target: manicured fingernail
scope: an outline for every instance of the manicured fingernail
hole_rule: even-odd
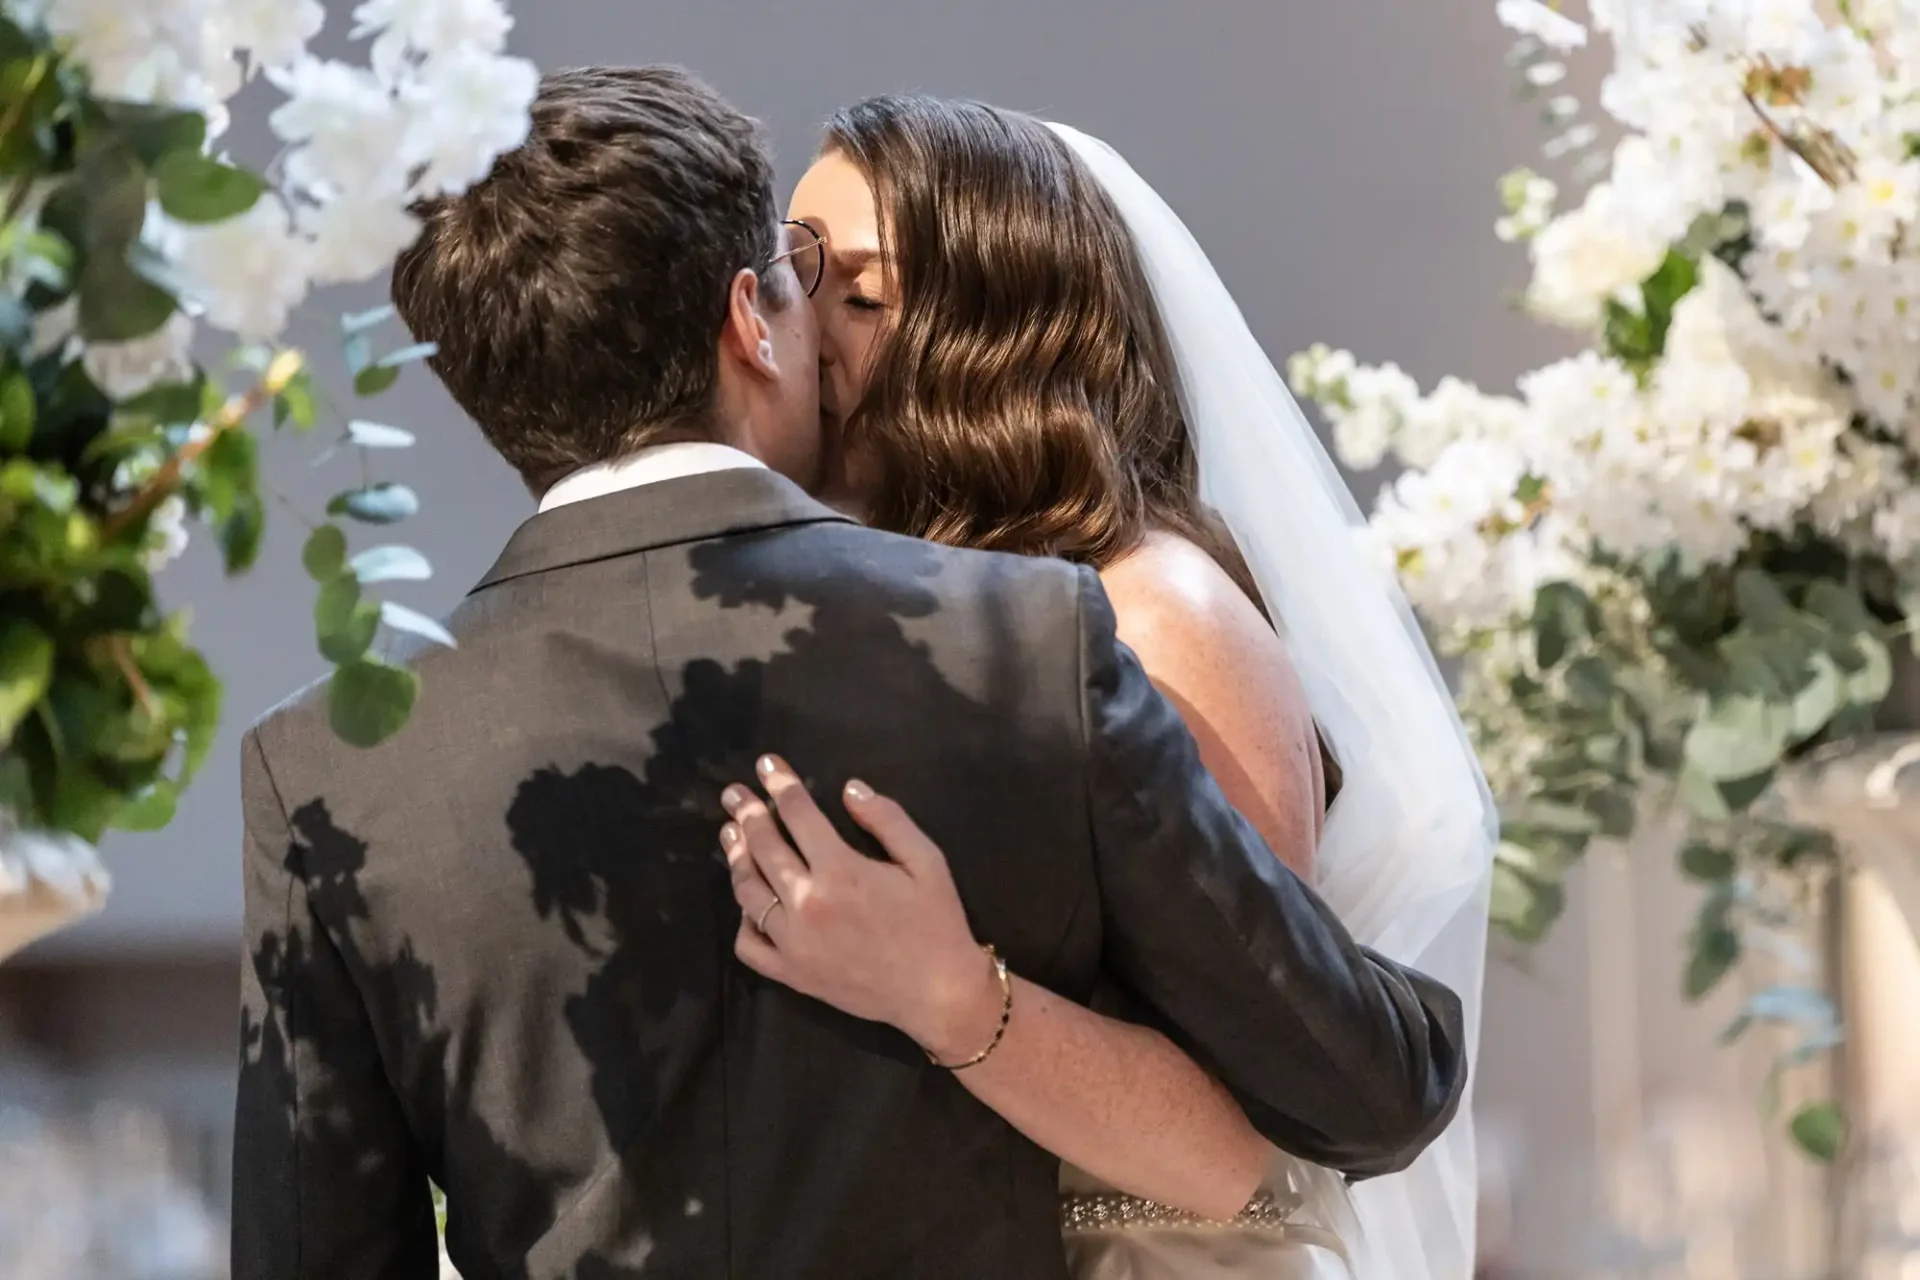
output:
[[[747,794],[744,789],[737,786],[729,786],[721,793],[721,801],[724,807],[731,813],[735,812],[746,802]]]
[[[769,777],[777,770],[779,763],[773,755],[766,755],[759,758],[756,764],[756,768],[762,777]]]
[[[851,780],[846,784],[845,791],[847,798],[852,801],[862,803],[873,799],[874,793],[868,785],[858,780]]]
[[[729,823],[723,826],[720,835],[720,840],[723,847],[729,850],[733,849],[741,839],[741,832],[735,824]]]

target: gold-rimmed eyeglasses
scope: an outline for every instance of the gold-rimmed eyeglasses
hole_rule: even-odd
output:
[[[782,226],[787,229],[788,246],[769,260],[769,267],[784,260],[791,260],[805,295],[810,298],[816,293],[824,277],[826,254],[825,237],[807,221],[794,219],[785,221]]]

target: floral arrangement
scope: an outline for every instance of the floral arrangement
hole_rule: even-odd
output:
[[[1594,838],[1631,835],[1651,797],[1678,797],[1690,829],[1680,866],[1708,888],[1691,939],[1684,988],[1699,997],[1760,946],[1774,951],[1837,857],[1830,834],[1788,820],[1774,782],[1784,762],[1883,724],[1920,597],[1920,228],[1920,6],[1900,0],[1646,0],[1591,0],[1590,26],[1614,51],[1599,101],[1609,121],[1586,120],[1561,82],[1590,29],[1538,0],[1499,0],[1498,18],[1519,36],[1512,61],[1555,132],[1545,151],[1587,189],[1563,211],[1556,182],[1524,169],[1505,179],[1499,236],[1529,246],[1533,267],[1524,305],[1540,319],[1591,339],[1588,349],[1522,376],[1515,395],[1493,395],[1450,377],[1423,394],[1401,370],[1319,347],[1293,358],[1291,380],[1323,408],[1344,462],[1362,470],[1392,459],[1407,468],[1381,495],[1370,528],[1441,647],[1461,662],[1463,708],[1506,819],[1495,890],[1495,918],[1518,938],[1538,939],[1561,908],[1561,878]],[[1839,1040],[1833,1007],[1811,984],[1774,986],[1754,996],[1729,1036],[1761,1020],[1800,1028],[1778,1070],[1815,1059]],[[1791,1131],[1808,1152],[1830,1159],[1842,1143],[1844,1116],[1825,1103],[1797,1112]],[[1596,147],[1603,125],[1620,139],[1609,153]]]
[[[366,0],[353,13],[352,39],[366,43],[365,65],[318,58],[307,49],[326,21],[317,0],[0,0],[0,567],[0,910],[52,887],[76,913],[94,905],[105,886],[91,848],[108,828],[160,828],[211,745],[220,714],[220,682],[190,642],[186,614],[162,608],[153,585],[196,526],[208,530],[230,574],[253,565],[268,513],[256,460],[266,435],[310,432],[331,415],[302,356],[272,343],[311,288],[382,273],[416,235],[415,200],[465,188],[524,137],[538,77],[532,64],[502,54],[512,20],[499,0]],[[329,703],[335,731],[354,744],[378,743],[404,724],[417,692],[415,676],[377,652],[383,629],[451,643],[437,623],[371,592],[372,587],[429,576],[427,560],[402,544],[350,547],[350,530],[376,533],[418,509],[411,490],[373,477],[370,459],[414,440],[402,429],[344,414],[332,447],[359,457],[360,469],[310,517],[289,497],[283,504],[309,527],[302,561],[315,582],[317,647],[336,668]],[[342,321],[343,360],[358,396],[378,396],[431,347],[377,345],[386,308]],[[269,120],[285,150],[259,173],[220,152],[231,97],[256,77],[282,95]],[[0,929],[0,959],[50,924],[38,917],[30,928]],[[231,336],[231,359],[196,361],[221,333]]]

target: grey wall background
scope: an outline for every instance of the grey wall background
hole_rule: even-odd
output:
[[[1504,39],[1485,0],[1351,0],[1335,5],[1281,4],[1266,0],[992,0],[721,0],[674,4],[624,0],[520,0],[514,48],[546,69],[595,62],[675,61],[694,67],[772,128],[786,184],[805,169],[821,120],[836,106],[873,92],[915,88],[1035,110],[1091,130],[1119,147],[1179,210],[1235,287],[1252,326],[1277,360],[1317,339],[1400,362],[1425,382],[1449,371],[1498,386],[1543,356],[1550,340],[1503,301],[1525,282],[1524,254],[1492,238],[1496,177],[1531,154],[1543,136],[1529,111],[1512,103]],[[324,669],[310,642],[309,587],[296,562],[302,527],[277,505],[261,566],[249,579],[226,583],[204,544],[168,575],[168,594],[195,609],[195,635],[228,681],[226,734],[210,766],[165,834],[115,839],[108,852],[118,887],[105,917],[50,944],[50,954],[224,946],[239,916],[236,737],[247,722]],[[418,370],[377,403],[341,406],[418,430],[423,447],[385,468],[421,492],[424,514],[401,531],[431,557],[439,577],[402,598],[434,613],[448,608],[477,577],[532,503],[430,376]],[[351,478],[342,466],[310,468],[319,441],[284,439],[269,449],[268,470],[280,492],[311,511]],[[324,294],[308,303],[291,336],[309,348],[324,384],[345,385],[332,333],[338,311],[380,300],[385,286]],[[253,159],[272,154],[263,127],[235,130],[235,149]]]

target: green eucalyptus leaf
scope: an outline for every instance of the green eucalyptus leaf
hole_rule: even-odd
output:
[[[153,104],[124,101],[106,101],[99,104],[104,117],[146,165],[153,166],[174,152],[199,153],[206,141],[206,122],[198,113]]]
[[[1724,821],[1733,815],[1715,780],[1688,765],[1682,765],[1677,776],[1677,789],[1680,797],[1694,814],[1709,821]]]
[[[257,496],[258,472],[258,448],[256,439],[244,429],[230,428],[219,433],[201,455],[196,471],[201,499],[217,520],[223,522],[232,517],[243,496]]]
[[[225,221],[251,210],[267,188],[262,179],[249,171],[222,163],[197,151],[177,150],[168,153],[154,168],[160,202],[167,215],[187,224],[211,224]]]
[[[1733,853],[1701,840],[1691,840],[1683,847],[1679,856],[1679,865],[1689,877],[1701,882],[1716,883],[1730,879],[1736,871],[1737,863]]]
[[[392,581],[423,581],[432,578],[431,565],[422,554],[413,548],[399,545],[387,545],[369,549],[354,556],[351,563],[354,575],[363,585]]]
[[[53,773],[51,794],[45,806],[45,817],[51,826],[71,832],[92,843],[97,843],[125,806],[126,798],[120,787],[101,775],[92,765],[81,761],[70,761]]]
[[[1576,641],[1585,639],[1591,632],[1595,621],[1593,608],[1585,593],[1570,583],[1550,582],[1541,587],[1535,597],[1531,623],[1538,665],[1545,671],[1559,664]]]
[[[318,402],[310,372],[302,368],[287,384],[275,398],[274,411],[274,424],[276,428],[291,422],[297,430],[304,431],[314,426],[318,416]]]
[[[362,600],[360,582],[349,573],[341,573],[322,583],[316,599],[314,614],[316,634],[321,654],[337,664],[352,662],[366,653],[377,632],[380,614],[376,604]]]
[[[1763,632],[1780,629],[1790,624],[1796,612],[1788,598],[1771,576],[1760,570],[1750,568],[1739,571],[1735,579],[1735,596],[1740,613],[1750,623]]]
[[[79,282],[79,333],[91,342],[126,342],[145,337],[160,329],[179,307],[176,298],[135,270],[120,253],[109,251],[90,256],[82,269]]]
[[[337,736],[351,745],[370,748],[386,740],[405,725],[418,694],[418,680],[411,671],[371,659],[361,659],[344,665],[334,674],[329,687],[330,722]]]
[[[202,417],[205,394],[204,381],[197,379],[192,382],[162,384],[118,405],[118,414],[150,420],[157,425],[170,426],[194,423]]]
[[[1568,664],[1565,676],[1567,692],[1576,703],[1595,707],[1609,705],[1617,689],[1608,664],[1597,656],[1589,655],[1578,658]]]
[[[1839,709],[1846,695],[1846,686],[1839,668],[1827,654],[1816,651],[1808,661],[1814,674],[1812,680],[1794,696],[1791,706],[1792,723],[1791,736],[1796,741],[1804,740],[1819,732]]]
[[[1730,814],[1741,814],[1772,787],[1775,775],[1771,768],[1745,778],[1719,781],[1715,785]]]
[[[339,574],[346,563],[347,542],[343,532],[337,525],[323,524],[314,529],[303,546],[302,563],[311,578],[323,583]]]
[[[1738,961],[1742,952],[1739,936],[1730,927],[1720,925],[1698,931],[1691,942],[1693,948],[1685,973],[1683,990],[1688,1000],[1699,1000],[1712,991]]]
[[[1831,833],[1817,828],[1777,825],[1772,828],[1761,842],[1761,850],[1766,857],[1791,870],[1806,860],[1830,861],[1837,855],[1837,847]]]
[[[1587,836],[1599,831],[1599,823],[1584,807],[1537,799],[1533,799],[1518,807],[1513,816],[1513,825],[1566,835]]]
[[[1865,605],[1859,593],[1843,583],[1830,579],[1818,579],[1810,585],[1806,594],[1806,607],[1810,612],[1824,620],[1844,637],[1862,633],[1877,634],[1880,625]]]
[[[26,759],[16,752],[0,753],[0,807],[18,813],[30,812],[33,806],[32,783],[32,771]]]
[[[169,779],[159,779],[146,787],[124,806],[115,817],[114,825],[125,830],[146,832],[162,830],[171,822],[176,813],[180,792],[178,785]]]
[[[1713,701],[1688,730],[1682,749],[1689,769],[1713,781],[1727,781],[1746,778],[1763,772],[1776,764],[1792,733],[1793,721],[1792,709],[1750,696],[1736,696]]]
[[[1506,860],[1499,860],[1493,866],[1490,905],[1491,920],[1520,942],[1533,943],[1540,941],[1564,909],[1564,891],[1558,881],[1526,875]]]
[[[83,203],[82,231],[79,239],[67,234],[63,226],[54,229],[72,244],[85,250],[89,257],[108,255],[124,259],[127,250],[137,242],[148,216],[149,176],[133,149],[107,140],[83,149],[76,174]]]
[[[355,373],[353,385],[356,394],[363,397],[370,397],[378,395],[389,389],[397,382],[400,372],[398,368],[384,365],[371,365]]]
[[[1633,793],[1624,788],[1609,788],[1594,792],[1588,799],[1588,807],[1598,821],[1601,834],[1614,839],[1624,838],[1632,833],[1636,822],[1637,810]]]
[[[13,372],[0,381],[0,449],[9,452],[24,452],[32,440],[36,419],[36,406],[32,384],[23,372]]]
[[[1844,1113],[1837,1103],[1823,1102],[1802,1107],[1791,1119],[1789,1128],[1795,1143],[1808,1155],[1820,1163],[1832,1163],[1837,1159],[1846,1140],[1848,1129]]]
[[[342,623],[333,631],[321,634],[318,639],[319,648],[323,656],[335,664],[351,663],[367,653],[377,633],[382,614],[380,607],[369,601],[359,601],[350,611]]]
[[[23,619],[0,619],[0,743],[10,738],[20,723],[47,694],[53,677],[55,650],[54,642],[44,631]]]
[[[390,524],[399,522],[417,513],[419,506],[417,496],[405,485],[394,483],[380,483],[343,493],[331,500],[327,509],[329,515],[346,515],[363,523],[376,524]]]
[[[354,611],[361,601],[361,586],[350,574],[340,574],[321,583],[314,606],[314,619],[317,636],[323,637],[341,632],[349,625]]]
[[[1911,652],[1920,657],[1920,583],[1902,583],[1898,596],[1898,602]]]
[[[1863,659],[1862,668],[1845,676],[1845,694],[1847,701],[1857,706],[1869,707],[1876,706],[1886,698],[1892,687],[1892,671],[1891,656],[1885,643],[1872,633],[1862,632],[1854,636],[1854,646]]]
[[[257,492],[241,492],[236,498],[228,516],[219,523],[218,535],[222,550],[225,571],[231,576],[245,572],[255,563],[265,530],[265,506]]]

